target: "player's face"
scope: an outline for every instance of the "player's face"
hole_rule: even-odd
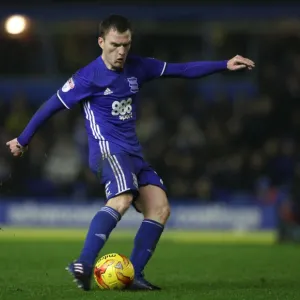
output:
[[[123,68],[125,62],[131,45],[131,34],[130,29],[123,33],[120,33],[112,28],[105,36],[105,38],[99,37],[98,41],[99,45],[103,50],[102,55],[103,60],[108,68],[113,70]]]

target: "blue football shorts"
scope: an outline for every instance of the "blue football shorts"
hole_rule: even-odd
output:
[[[166,188],[162,180],[149,163],[147,163],[142,157],[121,153],[123,154],[107,155],[105,156],[98,165],[97,170],[92,168],[94,172],[97,171],[97,175],[101,182],[105,187],[106,201],[122,193],[131,192],[134,198],[133,204],[139,194],[139,188],[148,185],[153,185],[159,187],[166,192]]]

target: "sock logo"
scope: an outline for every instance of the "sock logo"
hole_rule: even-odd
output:
[[[94,235],[100,238],[105,241],[106,241],[107,238],[105,234],[97,234],[97,233]]]
[[[147,249],[147,250],[152,256],[153,252],[151,249]]]

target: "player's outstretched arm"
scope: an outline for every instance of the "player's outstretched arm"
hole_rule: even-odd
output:
[[[52,96],[49,100],[45,102],[32,118],[24,130],[19,137],[12,140],[5,144],[10,148],[11,153],[15,156],[21,156],[27,148],[27,146],[34,135],[43,123],[53,115],[59,111],[65,109],[70,109],[87,97],[91,96],[93,90],[91,87],[90,81],[84,77],[85,73],[88,73],[86,69],[83,69],[79,71],[63,85],[63,87],[58,90],[56,94]],[[94,74],[90,72],[92,75]]]
[[[61,110],[66,109],[65,104],[64,106],[58,97],[55,93],[49,100],[44,103],[34,115],[24,130],[19,137],[7,142],[6,144],[10,149],[13,156],[22,156],[31,140],[34,135],[37,131],[44,123],[48,119],[56,113]]]
[[[250,70],[255,67],[255,63],[251,60],[243,57],[239,55],[237,55],[230,60],[218,61],[203,61],[183,63],[166,63],[164,71],[162,75],[164,77],[171,77],[192,78],[198,78],[227,70],[231,71],[235,71],[247,68]]]

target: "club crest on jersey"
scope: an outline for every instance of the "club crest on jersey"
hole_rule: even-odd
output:
[[[137,78],[135,77],[129,77],[131,78],[127,78],[128,84],[129,82],[130,91],[133,93],[137,93],[139,90],[138,81],[137,83]]]
[[[75,84],[72,78],[71,78],[63,85],[62,90],[63,92],[67,92],[75,87]]]

